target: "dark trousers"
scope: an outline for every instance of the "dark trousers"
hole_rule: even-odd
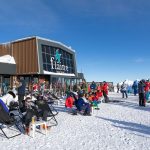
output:
[[[117,89],[117,93],[119,93],[120,89],[118,87]]]
[[[47,117],[49,116],[49,111],[47,110],[41,111],[43,110],[40,111],[35,108],[28,108],[26,111],[26,113],[24,117],[23,116],[23,121],[27,128],[28,127],[29,127],[30,122],[32,121],[32,117],[34,116],[38,117],[35,119],[39,119],[39,117],[42,117],[42,120],[47,121]]]
[[[43,100],[38,100],[37,99],[36,104],[38,107],[38,116],[43,118],[42,119],[42,120],[47,121],[47,117],[51,115],[53,115],[51,110],[47,102]]]
[[[109,99],[105,91],[103,91],[103,94],[105,103],[108,103]]]
[[[143,93],[139,93],[139,106],[145,106],[145,94]]]
[[[29,125],[31,121],[33,116],[36,115],[35,112],[31,109],[27,109],[25,116],[23,117],[23,121],[27,128],[28,126],[29,128]]]
[[[84,109],[84,114],[90,114],[91,109],[89,104],[87,102],[82,108],[83,111]]]
[[[128,97],[126,89],[125,91],[122,91],[122,97],[123,99],[125,94],[126,98],[128,98]]]
[[[18,94],[18,96],[19,108],[23,108],[24,106],[24,96],[26,95],[22,94]]]

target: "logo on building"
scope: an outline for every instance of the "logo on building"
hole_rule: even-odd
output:
[[[60,60],[61,54],[59,54],[59,50],[57,48],[55,56],[55,60],[59,63],[60,63]]]
[[[67,66],[63,64],[61,64],[61,54],[59,53],[59,49],[56,49],[56,52],[53,58],[52,56],[50,62],[51,60],[51,69],[54,70],[58,71],[59,73],[59,71],[62,72],[68,72],[68,66]]]

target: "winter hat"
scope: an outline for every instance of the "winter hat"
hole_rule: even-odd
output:
[[[85,92],[81,90],[80,92],[79,90],[79,94],[78,92],[79,97],[83,97],[85,93],[83,93]]]
[[[16,97],[15,93],[12,91],[8,91],[8,94],[12,95],[14,99]]]

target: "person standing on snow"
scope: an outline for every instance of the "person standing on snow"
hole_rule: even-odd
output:
[[[144,106],[145,108],[145,88],[146,84],[145,86],[145,80],[141,80],[138,85],[139,101],[139,106]]]
[[[149,96],[150,84],[149,80],[146,80],[145,85],[145,96],[147,102],[149,100]]]
[[[94,92],[95,91],[97,87],[95,82],[93,80],[90,86],[91,91]]]
[[[122,97],[123,99],[126,95],[126,98],[128,98],[127,91],[127,85],[125,84],[125,80],[121,86]],[[124,95],[125,95],[125,96],[124,97]]]
[[[25,106],[24,103],[24,99],[25,93],[26,85],[25,81],[23,77],[21,77],[19,78],[18,79],[17,87],[18,91],[18,95],[19,107],[21,111],[23,111]]]
[[[134,82],[132,86],[133,91],[134,89],[134,95],[135,97],[138,92],[138,84],[137,80],[135,81]]]
[[[117,84],[117,92],[118,94],[120,90],[120,86],[118,82]]]
[[[106,103],[108,103],[109,100],[108,95],[108,84],[105,80],[103,83],[102,90],[105,102]]]
[[[83,79],[81,86],[81,91],[82,89],[84,93],[88,93],[88,86],[85,79]]]
[[[44,81],[40,83],[40,91],[42,95],[43,96],[44,96],[45,86],[45,81]]]

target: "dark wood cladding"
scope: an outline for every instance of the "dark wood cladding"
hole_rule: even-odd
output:
[[[0,47],[0,56],[8,55],[12,55],[11,50],[11,44],[9,43],[5,44],[1,44]]]
[[[19,41],[13,42],[12,45],[12,54],[14,57],[17,65],[16,68],[17,71],[15,72],[19,75],[24,74],[28,75],[26,74],[37,74],[38,70],[38,57],[36,43],[36,38],[30,38],[32,39],[27,39]]]

